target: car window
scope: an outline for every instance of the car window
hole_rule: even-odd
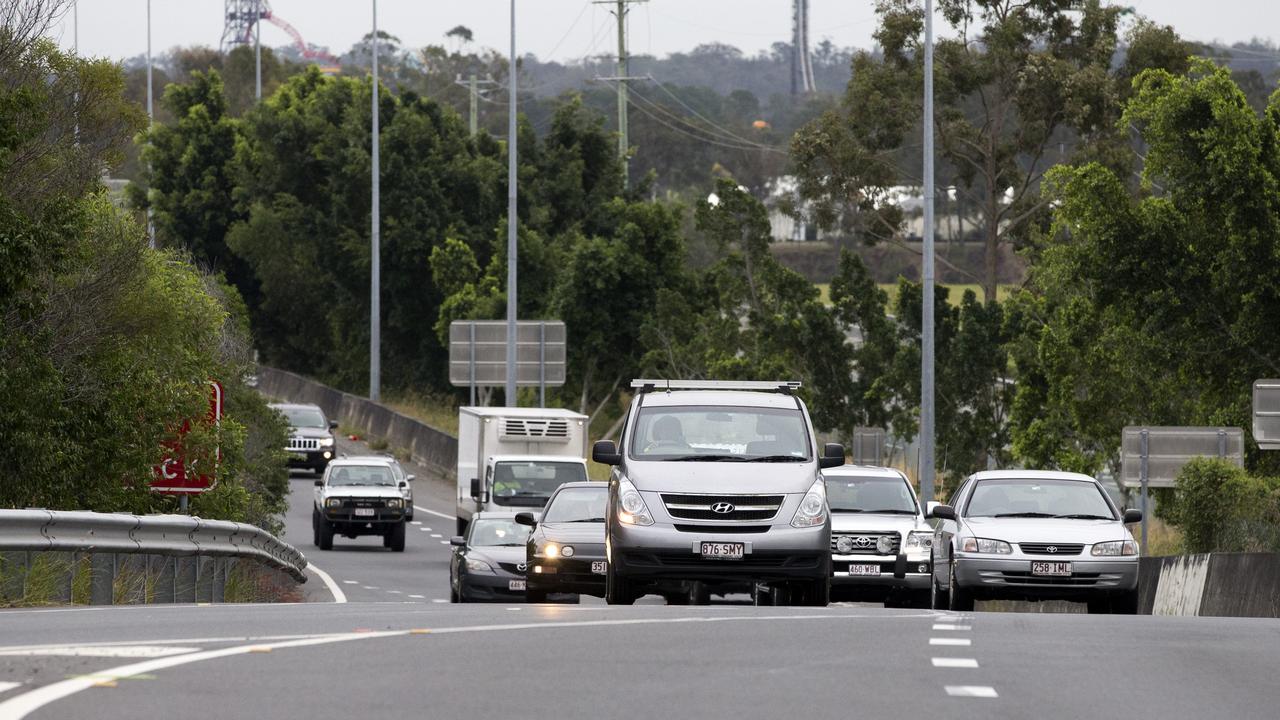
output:
[[[1053,516],[1076,515],[1097,516],[1115,520],[1114,512],[1096,483],[1069,480],[1000,478],[977,481],[968,499],[964,515],[970,517],[1015,516],[1022,515],[1046,515]]]
[[[276,409],[284,415],[289,425],[295,428],[319,428],[324,429],[329,426],[323,414],[318,408],[285,408],[277,407]]]
[[[826,489],[830,510],[834,512],[862,512],[917,513],[917,505],[905,481],[898,477],[853,477],[841,475],[826,477]]]
[[[478,519],[472,523],[468,544],[473,547],[496,547],[523,546],[527,540],[530,531],[530,527],[517,524],[511,519],[495,518],[493,519]]]
[[[728,406],[660,406],[641,408],[632,431],[630,452],[634,458],[646,460],[695,460],[702,456],[749,461],[755,459],[809,461],[811,454],[811,442],[804,418],[799,409]]]
[[[395,486],[397,483],[389,467],[385,465],[371,465],[367,466],[353,465],[343,465],[335,467],[331,466],[328,484],[332,486]]]
[[[492,496],[495,504],[514,506],[540,506],[562,483],[587,481],[585,466],[580,462],[546,461],[502,461],[492,467]]]
[[[563,489],[553,497],[543,514],[542,522],[547,523],[574,522],[604,522],[607,500],[607,486],[599,487],[580,487]]]

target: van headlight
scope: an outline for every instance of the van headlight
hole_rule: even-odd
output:
[[[643,526],[653,525],[653,518],[642,497],[630,481],[624,478],[619,481],[618,498],[618,520],[625,524]]]
[[[1138,553],[1137,543],[1132,540],[1125,540],[1123,541],[1114,541],[1095,544],[1090,552],[1094,556],[1136,556]]]
[[[825,492],[825,482],[820,478],[813,483],[806,493],[791,521],[792,526],[798,528],[806,528],[825,524],[827,517],[827,506]]]

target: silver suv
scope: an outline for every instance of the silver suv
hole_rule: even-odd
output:
[[[887,606],[913,605],[927,607],[930,601],[930,557],[934,530],[927,522],[912,487],[904,474],[896,469],[872,466],[846,465],[824,471],[829,506],[832,516],[833,593],[838,599],[883,600]]]
[[[794,394],[800,383],[635,380],[631,386],[637,390],[622,431],[620,448],[608,439],[594,444],[593,459],[612,466],[606,515],[606,602],[625,605],[650,592],[665,595],[684,593],[691,585],[719,593],[738,589],[763,588],[777,601],[806,605],[826,605],[829,600],[831,564],[829,549],[831,526],[821,468],[844,464],[843,447],[829,443],[820,454],[805,404]]]

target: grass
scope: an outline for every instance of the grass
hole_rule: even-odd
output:
[[[972,290],[980,301],[983,296],[981,286],[977,284],[947,284],[943,286],[950,289],[948,300],[949,304],[953,306],[959,305],[966,290]],[[878,285],[888,296],[888,308],[892,309],[896,302],[898,286],[896,283],[883,283]],[[1018,286],[1014,285],[1000,285],[997,289],[997,299],[1001,302],[1008,300]],[[830,305],[830,283],[817,284],[820,295],[820,299],[823,304]]]
[[[1148,537],[1147,546],[1142,549],[1142,555],[1150,557],[1182,555],[1184,546],[1182,532],[1176,527],[1168,524],[1162,520],[1153,516],[1148,519]],[[1134,525],[1133,534],[1140,542],[1140,525]]]
[[[397,412],[416,419],[456,437],[458,433],[458,406],[451,400],[428,395],[411,393],[388,398],[383,401],[384,405]]]

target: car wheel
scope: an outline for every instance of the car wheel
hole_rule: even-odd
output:
[[[450,587],[450,603],[460,603],[460,597],[458,591]]]
[[[395,552],[402,552],[405,550],[406,530],[406,525],[403,521],[395,524],[386,539],[389,543],[388,547]]]
[[[957,583],[955,572],[955,561],[950,563],[949,576],[949,610],[959,612],[970,612],[974,610],[974,599],[972,593],[965,590]]]
[[[320,528],[321,520],[318,512],[313,508],[312,520],[313,536],[313,545],[318,547],[320,544]]]
[[[619,578],[610,565],[606,575],[606,585],[605,600],[608,605],[632,605],[637,599],[630,583],[623,578]]]
[[[530,603],[543,603],[547,602],[547,592],[543,590],[530,589],[526,586],[525,602]]]
[[[711,595],[709,586],[702,582],[695,581],[690,584],[688,596],[688,602],[692,605],[709,605]]]
[[[387,533],[382,536],[382,544],[384,548],[391,548],[391,534]]]
[[[318,540],[317,544],[320,550],[325,551],[332,550],[333,545],[334,531],[331,525],[328,522],[320,521],[318,531]]]

